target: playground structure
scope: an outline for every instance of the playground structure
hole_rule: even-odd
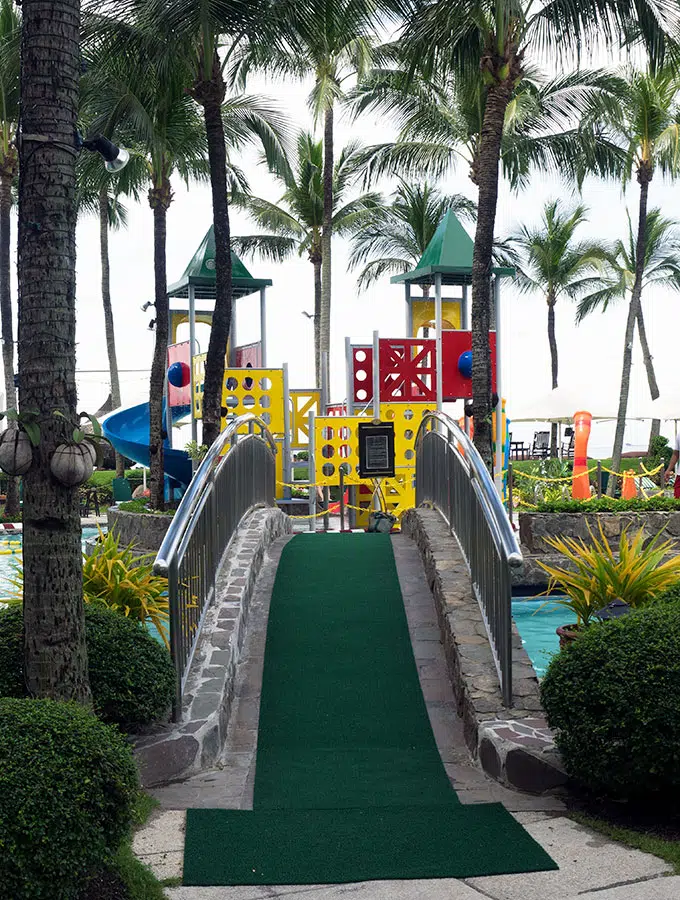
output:
[[[345,338],[346,395],[342,403],[331,403],[326,381],[318,388],[290,388],[287,366],[268,368],[266,341],[266,289],[272,281],[254,278],[232,252],[234,299],[260,292],[260,341],[239,347],[235,304],[223,383],[222,428],[244,413],[258,416],[268,427],[277,445],[276,463],[277,501],[289,511],[307,515],[313,531],[316,517],[326,515],[331,489],[339,490],[342,516],[347,508],[350,527],[368,527],[371,511],[380,508],[398,520],[403,512],[415,505],[415,440],[421,422],[429,412],[442,411],[443,403],[471,398],[472,347],[469,326],[469,288],[471,281],[473,243],[451,210],[444,217],[415,270],[392,278],[392,283],[405,285],[406,337],[384,338],[374,331],[372,344],[356,344]],[[172,425],[190,415],[192,439],[196,442],[202,411],[206,354],[197,352],[196,323],[210,323],[209,301],[215,296],[214,237],[210,228],[179,281],[170,287],[170,344],[167,356],[165,466],[171,487],[185,487],[191,479],[191,463],[186,452],[172,447]],[[377,421],[394,425],[395,476],[371,480],[359,477],[359,424]],[[148,466],[148,403],[110,413],[104,423],[104,432],[118,451]],[[492,392],[502,398],[501,378],[500,293],[501,279],[514,273],[510,268],[494,268],[492,277],[495,327],[490,333]],[[494,415],[496,487],[501,492],[508,451],[506,417]],[[189,324],[189,340],[177,342],[178,327],[183,323]],[[323,494],[325,508],[317,511],[317,489]],[[308,468],[307,478],[295,479],[300,468]],[[464,416],[465,429],[470,432],[470,420]]]

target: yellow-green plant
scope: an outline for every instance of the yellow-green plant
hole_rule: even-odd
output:
[[[587,626],[595,613],[615,599],[620,599],[633,608],[638,608],[654,601],[670,586],[680,581],[680,556],[664,559],[674,548],[673,542],[661,539],[662,531],[646,543],[643,528],[631,535],[625,527],[621,532],[618,545],[618,557],[610,547],[600,522],[598,537],[588,525],[590,542],[571,538],[546,538],[546,543],[565,557],[572,564],[568,568],[539,563],[540,567],[550,576],[547,592],[558,592],[567,596],[548,601],[545,605],[554,604],[570,609],[577,617],[577,625]]]
[[[169,606],[167,592],[168,586],[167,579],[153,574],[153,562],[156,554],[135,555],[133,543],[121,548],[119,537],[113,532],[104,533],[100,530],[99,537],[90,554],[83,555],[83,587],[84,601],[92,605],[113,609],[125,616],[143,623],[151,622],[169,649]],[[13,592],[9,602],[21,602],[23,594],[23,569],[18,563],[11,581]]]

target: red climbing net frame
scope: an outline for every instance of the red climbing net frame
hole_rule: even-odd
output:
[[[405,339],[401,340],[381,339],[379,343],[380,391],[382,402],[436,401],[436,356],[435,341],[430,339]]]
[[[372,401],[373,369],[373,348],[369,346],[352,346],[352,364],[353,402],[357,405],[364,405]]]

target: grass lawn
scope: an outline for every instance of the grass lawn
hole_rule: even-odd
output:
[[[642,825],[634,828],[612,823],[606,819],[581,812],[571,812],[569,817],[580,824],[586,826],[610,839],[625,845],[659,857],[671,865],[676,875],[680,873],[680,834],[672,831],[668,834],[660,833],[666,829],[657,830],[654,826]]]
[[[116,475],[115,470],[96,470],[88,480],[88,485],[95,488],[104,487],[110,487]],[[134,479],[142,479],[142,469],[127,469],[124,477]]]
[[[641,471],[640,464],[644,462],[647,458],[644,454],[639,457],[622,459],[619,471],[623,472],[631,469],[639,472]],[[541,461],[539,460],[512,460],[513,469],[517,471],[523,471],[533,474],[535,469]],[[612,461],[610,457],[600,460],[604,471],[605,468],[611,468]],[[588,460],[588,468],[594,468],[597,464],[598,460],[590,458]]]

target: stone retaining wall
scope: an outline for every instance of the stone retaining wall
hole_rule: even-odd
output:
[[[157,552],[173,519],[171,515],[135,513],[123,511],[116,507],[109,507],[107,511],[108,531],[114,531],[119,536],[121,545],[126,546],[133,542],[136,551]]]
[[[512,640],[514,706],[508,709],[503,706],[498,678],[480,608],[472,590],[468,568],[459,547],[440,514],[433,509],[408,510],[401,519],[402,532],[410,536],[418,546],[435,603],[450,676],[459,714],[462,718],[467,745],[489,775],[502,782],[522,790],[539,793],[554,789],[565,783],[566,778],[541,708],[537,678],[514,625]]]
[[[225,552],[217,575],[215,600],[207,614],[186,685],[181,722],[154,729],[153,733],[135,740],[135,753],[143,786],[148,787],[183,778],[214,765],[219,758],[225,739],[233,695],[234,679],[247,625],[249,605],[267,549],[278,536],[291,532],[291,520],[278,509],[260,508],[246,514]]]
[[[568,564],[564,557],[557,553],[546,543],[546,539],[564,537],[589,541],[589,528],[599,537],[600,526],[611,549],[616,550],[622,529],[628,528],[634,531],[642,527],[648,540],[663,531],[665,538],[676,542],[680,552],[680,511],[665,512],[651,511],[647,512],[549,513],[525,512],[519,513],[519,537],[524,560],[523,568],[512,572],[513,585],[542,588],[548,584],[548,577],[539,565],[539,561],[564,567]]]

